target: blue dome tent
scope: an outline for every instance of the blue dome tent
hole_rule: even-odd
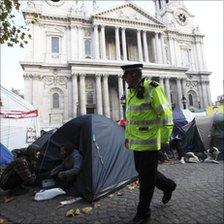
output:
[[[77,149],[79,149],[83,157],[83,166],[80,174],[74,184],[74,191],[90,202],[95,200],[104,195],[116,190],[125,184],[135,179],[137,175],[134,164],[133,152],[125,148],[124,143],[124,129],[110,119],[100,115],[83,115],[71,120],[66,123],[51,135],[49,137],[42,147],[42,158],[39,162],[39,172],[43,172],[48,171],[55,167],[61,161],[58,153],[60,145],[68,141],[72,142]],[[32,144],[38,145],[38,141],[43,143],[43,141],[38,140]]]

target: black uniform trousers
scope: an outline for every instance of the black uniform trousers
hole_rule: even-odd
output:
[[[159,155],[159,151],[134,151],[134,156],[135,166],[137,171],[139,175],[139,185],[140,189],[139,202],[137,210],[137,214],[141,216],[142,215],[146,214],[149,210],[154,191],[155,186],[156,187],[164,192],[168,191],[173,188],[174,184],[175,184],[173,180],[166,178],[163,174],[158,171],[157,170],[158,161]]]

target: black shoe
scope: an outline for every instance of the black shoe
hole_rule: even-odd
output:
[[[165,204],[169,202],[172,196],[173,191],[176,189],[176,184],[175,182],[173,186],[169,191],[165,191],[162,199],[162,202]]]
[[[146,222],[146,221],[150,219],[151,215],[151,211],[149,210],[148,212],[143,215],[136,214],[136,215],[131,221],[129,224],[142,224]]]

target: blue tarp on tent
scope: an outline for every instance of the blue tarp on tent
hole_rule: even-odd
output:
[[[13,155],[4,145],[0,143],[0,165],[4,165],[3,164],[5,165],[10,163],[13,159]]]

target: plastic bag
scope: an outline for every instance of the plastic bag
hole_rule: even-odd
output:
[[[38,201],[51,199],[59,195],[66,194],[66,192],[60,188],[54,188],[46,190],[41,190],[35,194],[35,195],[34,199]]]

